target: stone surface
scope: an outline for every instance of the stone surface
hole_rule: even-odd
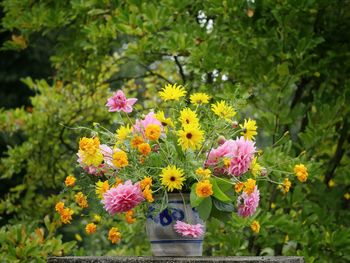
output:
[[[152,262],[159,263],[163,262],[170,263],[227,263],[231,262],[236,263],[297,263],[304,263],[304,259],[302,257],[279,256],[275,257],[52,257],[48,259],[48,263],[148,263]]]

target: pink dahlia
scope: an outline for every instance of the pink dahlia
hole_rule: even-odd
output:
[[[255,212],[259,204],[260,197],[260,193],[256,186],[255,185],[254,191],[249,195],[245,192],[244,192],[239,196],[237,200],[238,206],[238,215],[242,217],[247,217],[252,216]]]
[[[203,226],[202,224],[198,224],[194,225],[188,224],[182,221],[177,220],[175,225],[173,226],[176,232],[186,237],[192,237],[197,238],[203,235],[204,231]]]
[[[149,112],[145,117],[143,120],[136,120],[136,122],[134,126],[133,127],[133,131],[136,132],[142,133],[144,136],[144,133],[148,125],[153,124],[160,126],[162,129],[162,125],[161,122],[157,119],[155,117],[155,113],[153,112]]]
[[[215,166],[219,163],[221,159],[225,157],[230,156],[231,152],[233,152],[233,150],[235,146],[235,141],[231,140],[228,140],[218,147],[219,148],[213,149],[209,152],[207,160],[205,165],[208,166]]]
[[[229,173],[235,176],[239,176],[247,172],[254,157],[254,154],[256,150],[254,142],[247,140],[245,140],[243,136],[239,138],[234,141],[234,146],[229,154],[231,158],[230,165],[228,169]]]
[[[107,103],[106,106],[109,107],[109,112],[123,111],[127,113],[128,113],[132,112],[132,106],[136,103],[137,99],[135,98],[126,99],[126,97],[122,90],[118,90],[117,92],[113,94],[113,96],[109,98]]]
[[[112,215],[119,213],[125,212],[131,210],[144,200],[143,194],[139,185],[139,183],[134,184],[129,180],[124,183],[125,184],[120,184],[116,187],[114,187],[107,191],[103,196],[103,200],[101,201],[104,205],[105,210]]]

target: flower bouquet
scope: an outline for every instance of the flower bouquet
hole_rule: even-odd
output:
[[[78,161],[84,172],[79,179],[89,178],[89,189],[94,189],[88,196],[90,202],[96,201],[106,211],[95,216],[123,218],[131,224],[137,215],[145,215],[147,219],[147,230],[155,255],[201,255],[201,246],[205,229],[205,221],[212,217],[221,220],[230,216],[234,213],[241,217],[251,217],[259,207],[260,193],[257,183],[260,179],[278,184],[283,192],[288,192],[291,185],[289,179],[279,182],[266,180],[268,170],[259,164],[260,153],[254,141],[258,129],[255,120],[247,119],[240,124],[234,119],[237,114],[235,109],[228,101],[222,100],[214,101],[208,94],[202,93],[188,94],[184,86],[174,85],[166,85],[159,93],[159,107],[145,112],[136,112],[135,108],[136,98],[127,98],[120,89],[108,99],[106,106],[111,114],[116,114],[119,123],[115,133],[95,123],[89,137],[81,137],[79,142]],[[56,209],[63,223],[70,223],[74,211],[62,202],[57,202]],[[75,201],[80,210],[89,206],[86,194],[80,191],[75,194]],[[122,234],[117,227],[111,227],[108,237],[113,244],[119,242]],[[305,166],[299,165],[294,168],[300,181],[306,181],[308,173]],[[68,188],[75,185],[77,179],[73,176],[67,176],[65,183]],[[93,234],[98,226],[92,222],[86,225],[86,233]],[[253,221],[252,230],[258,232],[260,227],[258,221]],[[175,248],[178,243],[180,248]]]

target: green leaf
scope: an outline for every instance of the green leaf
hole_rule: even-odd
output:
[[[285,76],[289,74],[289,71],[288,64],[285,62],[277,66],[277,72],[281,77]]]
[[[197,184],[196,182],[195,184],[193,184],[191,188],[190,199],[190,203],[192,207],[196,207],[206,198],[200,197],[198,197],[195,191]]]
[[[215,205],[212,207],[211,216],[223,222],[232,220],[232,213],[221,211],[216,208]]]
[[[233,212],[234,210],[234,205],[231,203],[229,203],[223,202],[215,198],[213,198],[213,202],[215,207],[219,210],[225,212]]]
[[[199,205],[197,208],[197,210],[201,219],[205,221],[206,220],[208,219],[211,213],[212,207],[212,201],[211,197],[207,197],[209,198],[204,198],[204,199]]]
[[[213,178],[211,178],[210,181],[212,183],[213,189],[213,196],[220,200],[224,202],[227,202],[232,201],[219,187],[215,179]]]

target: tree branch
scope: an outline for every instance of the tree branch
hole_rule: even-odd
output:
[[[181,64],[178,59],[178,56],[174,56],[174,59],[176,64],[179,69],[179,72],[181,76],[183,83],[186,84],[186,77],[184,73],[183,68]]]

